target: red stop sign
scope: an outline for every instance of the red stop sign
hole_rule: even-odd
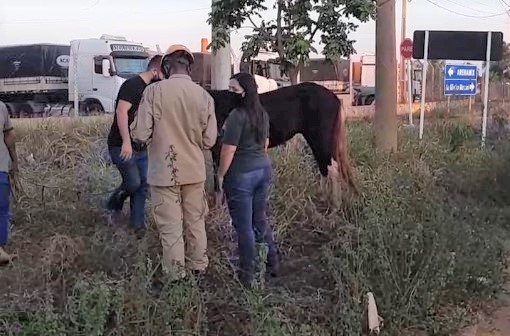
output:
[[[401,54],[404,59],[411,59],[413,54],[413,42],[410,38],[406,38],[401,44],[400,46],[400,50]]]

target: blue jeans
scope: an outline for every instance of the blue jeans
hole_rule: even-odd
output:
[[[224,182],[224,188],[233,225],[235,227],[238,237],[238,244],[240,263],[240,279],[243,284],[251,284],[254,279],[256,263],[256,243],[266,243],[268,247],[268,252],[267,267],[277,266],[278,260],[278,253],[272,229],[268,223],[267,210],[269,193],[272,181],[272,176],[271,167],[266,168],[258,169],[245,173],[231,175],[227,175]]]
[[[130,197],[130,225],[136,230],[145,229],[145,205],[148,189],[147,179],[148,163],[147,151],[134,152],[130,160],[125,161],[120,157],[121,147],[111,147],[109,151],[112,161],[118,169],[122,178],[122,184],[113,192],[108,201],[108,209],[115,211],[122,211],[125,200]]]
[[[9,234],[10,224],[10,209],[9,205],[10,197],[10,186],[8,173],[0,172],[0,247],[5,246],[7,242]]]

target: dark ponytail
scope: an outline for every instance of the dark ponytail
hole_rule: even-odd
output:
[[[260,101],[256,82],[253,76],[247,73],[238,73],[231,78],[236,79],[246,94],[242,100],[241,105],[247,113],[250,127],[254,133],[257,141],[261,143],[265,140],[265,128],[268,122],[268,116],[266,111]]]

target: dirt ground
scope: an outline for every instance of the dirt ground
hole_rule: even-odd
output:
[[[457,336],[506,336],[510,335],[510,257],[507,260],[507,281],[501,294],[498,299],[500,306],[493,313],[481,315],[477,324],[464,329]]]

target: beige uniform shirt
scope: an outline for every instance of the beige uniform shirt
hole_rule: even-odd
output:
[[[204,182],[206,178],[203,150],[209,149],[215,144],[217,137],[217,124],[214,109],[214,102],[211,96],[201,87],[193,82],[189,76],[183,75],[174,75],[167,79],[151,85],[146,88],[136,116],[131,126],[131,136],[135,142],[148,143],[148,154],[149,158],[148,171],[148,184],[155,186],[177,186]]]
[[[11,158],[7,147],[5,143],[4,137],[6,132],[12,130],[13,128],[6,105],[0,101],[0,128],[3,130],[0,133],[0,172],[9,172],[11,165]]]

